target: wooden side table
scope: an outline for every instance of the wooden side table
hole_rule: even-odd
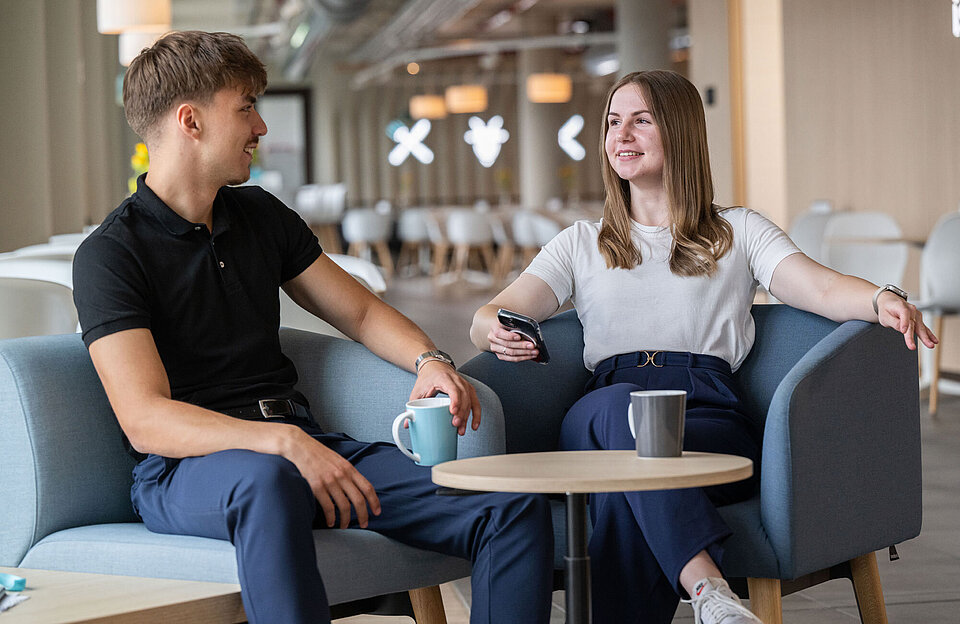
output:
[[[26,577],[26,588],[23,593],[31,597],[2,614],[2,624],[68,624],[91,623],[160,624],[195,622],[229,624],[246,621],[238,584],[204,582],[16,568],[0,568],[0,572]]]
[[[730,455],[700,452],[685,452],[678,458],[639,458],[634,451],[602,451],[562,451],[478,457],[443,463],[432,467],[432,479],[438,485],[468,490],[539,493],[565,493],[567,514],[566,599],[568,623],[585,624],[591,622],[589,557],[587,553],[587,497],[588,493],[673,489],[715,485],[749,478],[754,473],[751,459]]]

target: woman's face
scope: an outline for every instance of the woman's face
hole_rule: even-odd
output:
[[[627,84],[619,88],[611,98],[607,119],[608,127],[605,139],[605,149],[608,160],[617,174],[622,178],[635,183],[649,182],[654,181],[659,182],[662,178],[664,159],[663,148],[658,128],[638,86],[631,84]]]

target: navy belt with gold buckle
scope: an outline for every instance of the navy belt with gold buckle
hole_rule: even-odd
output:
[[[618,369],[651,366],[655,368],[666,366],[680,366],[692,368],[705,368],[714,370],[728,375],[732,375],[729,363],[721,358],[714,356],[684,352],[648,351],[647,350],[617,355],[601,361],[594,370],[594,376]]]

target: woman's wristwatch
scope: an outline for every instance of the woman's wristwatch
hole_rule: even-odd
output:
[[[908,297],[908,293],[896,286],[891,284],[886,284],[878,289],[874,294],[872,302],[875,313],[879,315],[878,302],[878,298],[883,291],[888,291],[907,301]]]
[[[454,368],[456,368],[451,356],[444,352],[439,350],[431,350],[423,353],[416,359],[415,368],[418,374],[422,365],[429,361],[440,361],[445,363]]]

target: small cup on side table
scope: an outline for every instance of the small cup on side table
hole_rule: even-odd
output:
[[[635,437],[637,454],[641,457],[678,457],[682,456],[686,400],[686,392],[682,390],[631,391],[627,417],[631,433]]]

